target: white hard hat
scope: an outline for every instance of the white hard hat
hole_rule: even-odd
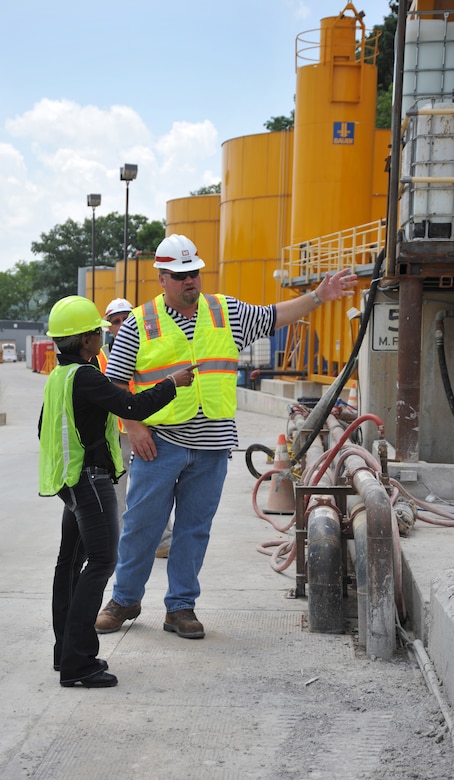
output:
[[[172,234],[164,239],[156,249],[154,267],[161,269],[167,269],[172,272],[182,272],[188,270],[202,269],[205,265],[204,261],[198,256],[196,247],[194,243],[184,235]]]
[[[133,307],[131,303],[127,300],[123,298],[115,298],[107,305],[105,313],[105,317],[110,317],[114,315],[119,313],[128,312],[132,311]]]

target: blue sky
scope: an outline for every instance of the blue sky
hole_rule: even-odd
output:
[[[71,4],[54,0],[19,0],[2,6],[2,44],[0,51],[0,271],[12,268],[17,260],[32,260],[31,242],[69,218],[79,221],[92,215],[86,204],[87,193],[102,193],[102,203],[96,214],[124,213],[125,190],[118,173],[124,162],[138,164],[138,178],[130,186],[130,213],[142,213],[150,219],[164,219],[166,200],[188,196],[189,192],[221,180],[221,143],[232,138],[266,131],[263,125],[270,117],[291,114],[295,89],[295,39],[300,32],[318,29],[322,17],[339,15],[347,3],[340,0],[231,0],[222,4],[211,0],[136,0],[130,4],[116,0],[81,0]],[[368,30],[389,14],[388,0],[365,0],[355,3],[356,10],[365,12],[365,25]]]

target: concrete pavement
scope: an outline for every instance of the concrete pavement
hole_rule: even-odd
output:
[[[167,561],[156,560],[144,600],[142,617],[117,633],[101,636],[101,653],[120,680],[118,687],[110,690],[62,689],[52,668],[51,585],[58,548],[61,505],[57,498],[38,498],[37,464],[38,444],[36,428],[46,377],[29,371],[24,363],[0,364],[0,412],[7,413],[6,425],[0,427],[1,518],[0,591],[2,610],[0,769],[1,780],[20,780],[27,777],[64,780],[72,778],[170,780],[297,777],[302,755],[287,749],[288,729],[294,729],[301,714],[302,682],[316,675],[321,660],[334,677],[341,662],[351,667],[355,657],[352,639],[346,635],[315,635],[303,631],[306,600],[287,598],[294,583],[294,565],[280,575],[271,568],[269,558],[257,552],[257,544],[285,537],[255,515],[251,500],[255,481],[246,468],[243,451],[254,441],[273,447],[288,422],[285,402],[277,411],[270,399],[261,399],[267,408],[256,411],[253,391],[242,391],[238,416],[241,449],[234,453],[201,577],[202,593],[196,610],[207,631],[206,640],[189,642],[162,631]],[[445,687],[454,702],[453,674],[446,653],[453,650],[451,609],[454,571],[454,530],[417,524],[411,538],[402,541],[406,596]],[[310,776],[328,780],[338,777],[362,778],[378,759],[379,743],[365,755],[358,753],[358,768],[350,755],[349,774],[338,774],[344,747],[320,760],[320,771]],[[389,726],[378,717],[369,727],[386,742]],[[384,673],[394,675],[392,664]]]

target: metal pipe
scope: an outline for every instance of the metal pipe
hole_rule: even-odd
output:
[[[414,107],[410,108],[407,112],[407,117],[411,116],[440,115],[454,115],[454,108],[432,108],[426,106],[422,108]]]
[[[367,517],[367,626],[366,651],[369,657],[379,657],[387,661],[392,657],[395,647],[395,622],[393,550],[392,509],[386,490],[377,481],[361,457],[357,455],[350,455],[345,461],[352,483],[364,504]],[[340,436],[337,420],[329,418],[327,422],[333,438],[339,440]]]
[[[344,629],[343,610],[342,567],[342,556],[339,517],[336,510],[329,506],[319,504],[310,511],[308,523],[308,560],[307,564],[308,590],[308,607],[309,627],[311,631],[323,633],[342,633]]]
[[[308,593],[308,611],[309,627],[311,631],[322,633],[341,633],[344,629],[342,575],[342,554],[339,516],[332,496],[328,491],[332,484],[332,474],[326,470],[320,477],[317,484],[321,487],[326,486],[328,494],[312,496],[309,502],[307,512],[307,571]],[[306,471],[312,474],[313,482],[317,473],[313,468],[324,452],[322,439],[318,437],[308,450],[306,462]]]
[[[395,55],[393,88],[394,92],[392,114],[391,147],[391,159],[387,224],[386,250],[388,264],[387,269],[388,275],[395,276],[396,251],[398,220],[398,205],[399,181],[401,162],[401,120],[403,89],[403,77],[407,4],[407,0],[399,0],[395,45]]]
[[[92,207],[92,301],[95,302],[95,260],[96,256],[95,249],[95,207]]]
[[[128,253],[129,229],[129,181],[126,181],[126,192],[125,209],[124,232],[124,265],[123,296],[126,300],[127,296],[127,275]]]
[[[403,176],[400,180],[402,184],[409,184],[413,183],[417,184],[421,183],[436,184],[454,184],[454,177],[444,177],[438,176],[434,177],[424,176]]]
[[[305,586],[307,581],[306,560],[306,546],[307,536],[306,513],[306,500],[307,496],[304,492],[304,479],[296,485],[295,495],[296,502],[295,518],[296,548],[296,588],[295,592],[297,597],[301,597],[305,595]],[[321,437],[317,437],[312,444],[306,454],[305,461],[305,471],[312,471],[312,469],[324,453],[323,443]],[[295,424],[302,423],[299,417]],[[328,482],[329,475],[325,478]]]
[[[358,617],[358,642],[360,647],[366,647],[367,641],[367,515],[363,502],[356,499],[356,506],[348,510],[351,517],[353,516],[353,529],[354,539],[349,546],[350,554],[354,562],[356,577],[357,605]],[[353,501],[355,499],[350,499],[349,503]]]

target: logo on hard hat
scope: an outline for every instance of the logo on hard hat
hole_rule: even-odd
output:
[[[189,256],[190,253],[189,250],[185,249],[183,250],[182,251],[182,256]]]

